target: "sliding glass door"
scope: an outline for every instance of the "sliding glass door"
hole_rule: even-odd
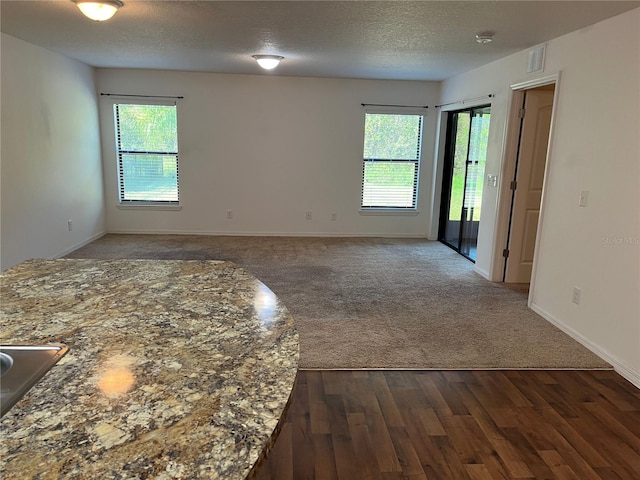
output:
[[[478,230],[481,213],[481,204],[490,118],[490,106],[482,106],[448,113],[446,149],[444,168],[439,233],[439,240],[475,262]]]

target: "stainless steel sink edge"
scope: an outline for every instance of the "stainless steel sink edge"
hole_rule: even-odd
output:
[[[0,345],[0,352],[12,358],[9,366],[3,365],[3,370],[0,380],[0,417],[5,415],[49,370],[53,366],[67,353],[68,349],[66,345],[57,343],[42,345]]]

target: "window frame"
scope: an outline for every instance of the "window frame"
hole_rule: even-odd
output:
[[[122,209],[142,209],[165,210],[181,210],[181,206],[180,181],[179,177],[180,169],[180,160],[178,106],[177,100],[167,100],[151,99],[133,96],[132,98],[112,98],[110,103],[111,105],[111,112],[114,128],[114,142],[116,162],[117,190],[117,208]],[[162,106],[167,106],[174,107],[176,118],[176,143],[177,151],[173,152],[160,152],[128,151],[120,149],[120,138],[119,119],[117,113],[117,109],[119,105]],[[124,178],[122,156],[124,154],[132,155],[139,154],[151,154],[171,156],[175,156],[176,162],[176,188],[177,200],[135,200],[123,198],[124,190],[123,182]]]
[[[363,122],[363,126],[365,130],[363,134],[362,155],[362,166],[359,213],[362,215],[416,215],[419,213],[418,206],[419,198],[420,172],[422,160],[424,144],[424,127],[427,113],[425,108],[405,107],[389,107],[377,106],[373,107],[367,106],[364,111]],[[366,123],[368,114],[420,116],[419,125],[417,152],[417,157],[415,160],[411,159],[372,159],[364,157],[364,147],[366,140]],[[365,173],[367,162],[413,162],[415,165],[415,171],[413,195],[413,206],[363,206],[364,197]]]

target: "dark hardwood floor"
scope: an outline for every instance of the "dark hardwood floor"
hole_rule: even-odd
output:
[[[525,479],[640,479],[640,390],[612,371],[300,371],[289,410],[275,445],[257,471],[257,479],[347,479]]]

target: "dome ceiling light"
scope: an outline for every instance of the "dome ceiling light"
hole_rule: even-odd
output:
[[[119,0],[72,0],[84,15],[94,21],[101,22],[110,19],[124,3]]]
[[[275,69],[284,58],[283,56],[273,55],[251,55],[263,69],[270,70]]]

